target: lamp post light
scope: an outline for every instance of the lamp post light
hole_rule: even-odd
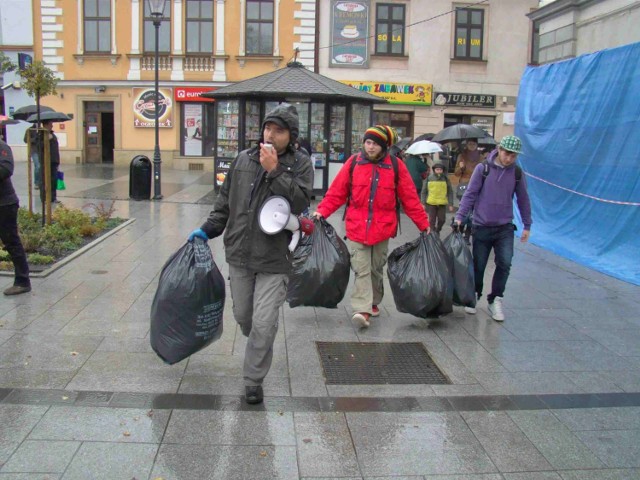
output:
[[[155,30],[155,60],[154,64],[155,70],[155,82],[154,86],[155,90],[155,111],[154,115],[155,119],[154,125],[155,133],[155,142],[153,158],[154,194],[153,199],[158,200],[162,199],[161,188],[161,159],[159,143],[159,51],[159,30],[164,12],[166,0],[149,0],[150,13],[153,18],[153,23]]]

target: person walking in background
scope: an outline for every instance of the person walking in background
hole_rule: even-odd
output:
[[[473,172],[478,164],[482,162],[484,158],[478,148],[478,144],[477,139],[467,139],[464,145],[463,151],[458,156],[454,170],[454,174],[458,179],[458,186],[456,189],[456,195],[459,201],[465,192]],[[460,226],[460,232],[464,234],[465,241],[468,245],[472,230],[471,215],[470,213]]]
[[[313,215],[318,218],[327,218],[346,202],[345,223],[352,268],[355,273],[355,284],[351,296],[353,312],[352,321],[363,329],[370,325],[370,318],[380,315],[379,305],[383,297],[383,268],[386,263],[389,238],[396,236],[398,226],[399,200],[405,212],[421,231],[429,232],[429,221],[416,193],[415,186],[404,163],[390,156],[388,149],[397,142],[397,135],[391,127],[384,125],[377,125],[365,130],[362,152],[351,156],[341,168]]]
[[[314,173],[310,159],[300,151],[296,152],[293,146],[299,131],[298,113],[294,106],[282,103],[267,114],[262,125],[262,136],[258,146],[242,151],[233,162],[216,199],[214,207],[205,223],[189,235],[190,242],[196,237],[208,240],[224,233],[225,258],[229,264],[230,283],[234,317],[247,341],[243,369],[246,403],[255,404],[263,402],[262,383],[270,368],[273,356],[273,345],[278,328],[279,309],[285,301],[292,257],[288,248],[290,233],[285,230],[273,235],[265,234],[258,225],[261,207],[268,198],[275,195],[283,196],[289,202],[292,214],[299,214],[308,208]]]
[[[417,194],[420,195],[423,187],[423,181],[427,178],[429,169],[425,157],[421,155],[405,154],[405,163],[415,185]]]
[[[513,200],[515,194],[518,208],[524,227],[521,237],[521,242],[528,242],[532,223],[530,201],[525,180],[520,169],[515,163],[518,155],[522,149],[521,140],[515,136],[504,136],[497,149],[489,155],[486,165],[480,163],[474,170],[466,192],[461,201],[456,217],[456,222],[459,226],[465,217],[473,210],[473,239],[472,244],[476,293],[478,300],[482,295],[484,274],[491,250],[494,250],[496,268],[493,276],[491,293],[487,297],[489,313],[495,321],[504,321],[503,299],[507,281],[509,276],[514,247]],[[465,307],[466,312],[472,314],[476,313],[475,307]]]
[[[19,200],[15,192],[11,179],[14,169],[14,162],[11,148],[5,142],[0,140],[0,239],[5,249],[10,255],[14,268],[14,285],[4,290],[4,295],[10,296],[30,292],[31,288],[27,258],[18,233],[18,226],[17,222],[19,206]]]
[[[39,145],[37,134],[37,129],[34,124],[25,131],[23,139],[24,143],[30,145],[31,158],[34,170],[33,171],[33,180],[35,189],[39,189],[41,181],[41,169]]]
[[[58,171],[60,160],[59,146],[57,137],[53,131],[53,121],[43,121],[42,126],[48,131],[44,133],[48,137],[50,152],[50,159],[51,203],[57,203],[57,188],[56,190],[58,175]],[[44,176],[44,164],[41,164],[41,176],[42,180],[40,183],[40,196],[43,203],[45,199]]]
[[[433,165],[433,172],[424,183],[421,194],[421,198],[422,204],[426,206],[426,210],[429,218],[429,223],[438,235],[442,229],[446,221],[446,210],[448,206],[449,212],[453,212],[453,193],[451,184],[445,171],[444,165],[438,163]]]

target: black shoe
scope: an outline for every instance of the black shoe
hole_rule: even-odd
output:
[[[262,386],[245,386],[245,399],[248,404],[258,404],[263,402],[263,391]]]

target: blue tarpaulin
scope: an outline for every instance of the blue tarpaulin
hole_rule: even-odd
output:
[[[572,260],[625,281],[640,285],[640,42],[543,66],[527,68],[521,81],[516,110],[515,132],[523,141],[523,152],[518,159],[525,173],[532,204],[533,227],[530,241],[540,246]]]

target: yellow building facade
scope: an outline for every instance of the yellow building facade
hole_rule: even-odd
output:
[[[36,60],[42,60],[59,76],[58,95],[43,98],[43,103],[58,111],[73,114],[73,121],[56,124],[55,130],[60,140],[62,163],[110,163],[127,166],[135,155],[142,154],[152,158],[154,143],[154,116],[155,32],[148,2],[140,0],[43,0],[34,3],[34,52]],[[164,15],[158,31],[159,38],[160,146],[163,164],[176,169],[213,170],[213,138],[215,125],[213,102],[200,98],[198,94],[282,68],[297,55],[297,60],[313,68],[314,59],[316,0],[166,0]]]

